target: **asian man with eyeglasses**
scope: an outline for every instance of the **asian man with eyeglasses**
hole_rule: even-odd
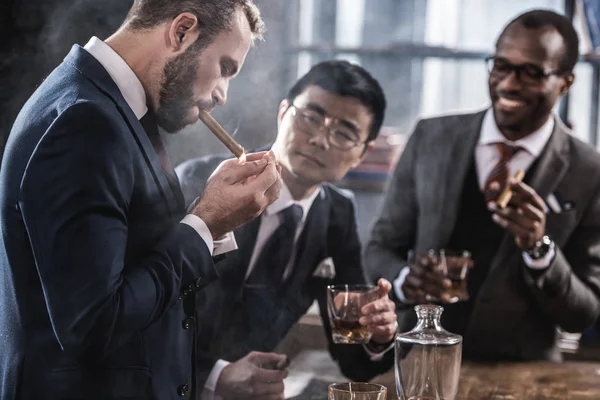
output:
[[[333,284],[358,284],[366,282],[362,266],[354,199],[329,183],[341,179],[352,167],[357,166],[372,147],[383,121],[386,102],[381,86],[365,69],[344,61],[328,61],[316,65],[294,85],[280,105],[277,117],[278,133],[272,148],[282,169],[283,188],[279,199],[258,218],[235,232],[238,249],[216,264],[221,279],[202,293],[199,327],[199,340],[204,349],[198,356],[199,373],[206,384],[202,399],[224,398],[283,399],[283,381],[286,371],[268,371],[260,365],[281,363],[283,356],[271,353],[290,329],[306,312],[314,300],[318,300],[331,355],[338,363],[343,373],[354,380],[365,381],[392,367],[393,352],[389,350],[397,328],[394,304],[388,297],[392,284],[384,279],[379,281],[379,299],[365,306],[360,323],[367,326],[374,335],[367,345],[342,345],[332,343],[326,304],[326,286]],[[190,202],[223,157],[214,156],[188,161],[176,168],[186,199]],[[334,265],[321,262],[330,259]]]

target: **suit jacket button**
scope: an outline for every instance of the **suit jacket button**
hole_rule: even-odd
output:
[[[195,318],[193,317],[189,317],[184,320],[183,319],[182,325],[183,329],[187,330],[192,328],[195,324]]]
[[[202,285],[202,278],[200,277],[196,279],[195,284],[196,288],[200,288]]]
[[[188,391],[189,391],[189,387],[187,383],[182,385],[177,389],[177,391],[178,395],[182,397],[187,395]]]

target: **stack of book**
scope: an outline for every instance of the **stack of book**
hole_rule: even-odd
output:
[[[338,185],[342,187],[356,190],[379,191],[384,190],[387,181],[391,175],[405,145],[407,139],[406,135],[398,133],[398,129],[391,127],[383,127],[375,142],[374,148],[368,153],[360,165],[348,172],[348,173]]]

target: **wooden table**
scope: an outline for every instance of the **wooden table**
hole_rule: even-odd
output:
[[[541,362],[533,363],[510,363],[484,364],[464,363],[462,368],[458,394],[455,400],[600,400],[600,363],[584,363],[568,362],[560,364]],[[396,399],[394,376],[392,371],[372,381],[386,385],[389,391],[388,400]]]

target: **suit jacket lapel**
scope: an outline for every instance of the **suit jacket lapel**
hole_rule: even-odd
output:
[[[460,123],[454,130],[448,133],[452,134],[449,151],[444,151],[440,154],[437,162],[439,179],[432,179],[433,182],[439,182],[441,186],[437,198],[439,214],[438,225],[432,232],[437,232],[438,238],[429,248],[443,247],[448,243],[455,224],[460,203],[464,180],[473,159],[475,147],[479,137],[482,123],[486,110],[468,117],[464,116]]]
[[[569,166],[568,152],[569,152],[568,132],[560,120],[555,117],[555,126],[552,134],[544,149],[540,155],[533,175],[528,183],[542,199],[546,199],[554,190],[561,181]],[[505,264],[507,257],[510,257],[514,252],[516,245],[512,234],[506,233],[489,272]]]
[[[159,159],[154,150],[149,138],[141,124],[123,97],[117,86],[108,73],[96,59],[84,49],[77,45],[75,45],[65,59],[65,62],[87,77],[99,90],[113,100],[118,110],[129,127],[142,153],[158,187],[162,198],[166,202],[169,214],[173,217],[177,214],[183,214],[184,208],[183,196],[180,189],[178,194],[177,190],[170,185],[166,174],[163,170]]]

